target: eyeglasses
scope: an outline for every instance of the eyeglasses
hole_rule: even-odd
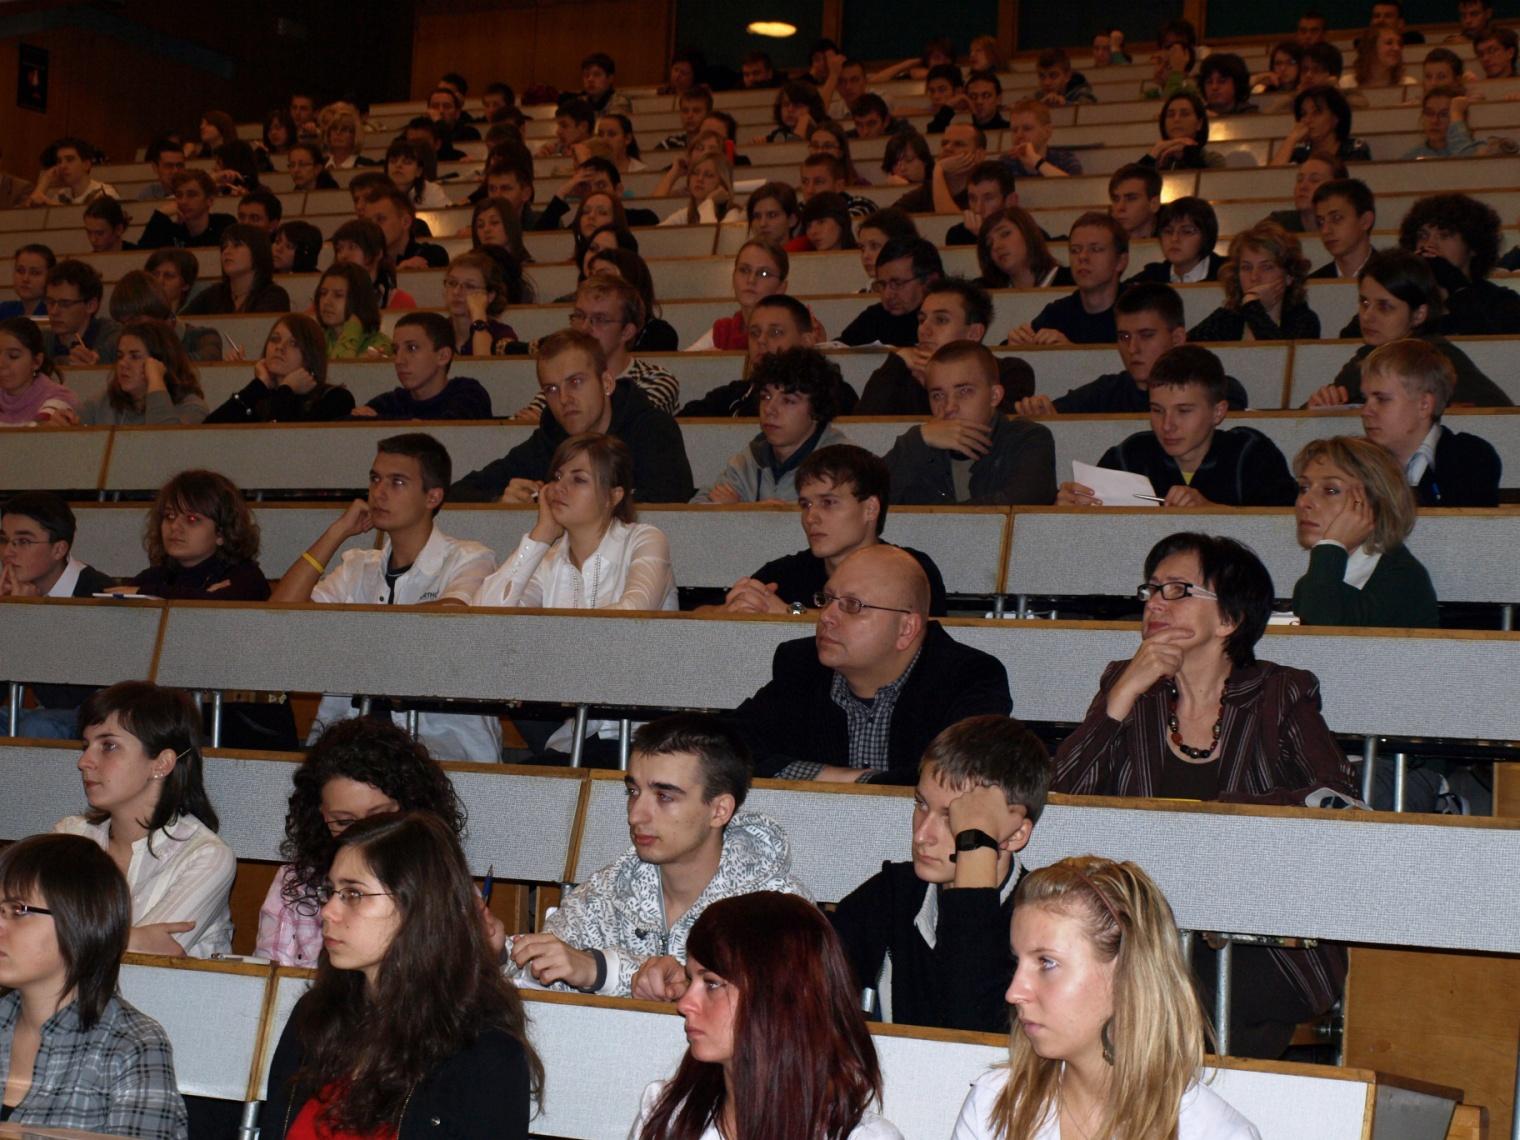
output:
[[[843,613],[853,616],[859,614],[864,610],[868,609],[907,614],[914,613],[914,610],[870,604],[856,597],[838,595],[825,591],[814,593],[813,600],[815,605],[820,611],[825,609],[831,604],[836,604]]]
[[[12,539],[0,534],[0,551],[9,548],[23,551],[35,545],[45,545],[44,541],[25,537],[19,537]]]
[[[87,302],[82,299],[69,299],[53,297],[47,297],[44,302],[46,309],[62,309],[66,310],[76,306],[85,304]]]
[[[588,314],[579,310],[575,310],[570,314],[569,321],[572,326],[581,325],[588,325],[593,328],[600,329],[605,328],[622,323],[619,317],[608,314]]]
[[[322,884],[315,888],[313,894],[319,904],[324,905],[335,897],[347,907],[352,908],[358,906],[361,900],[368,897],[390,896],[391,892],[364,892],[355,887],[337,888],[330,884]]]
[[[487,291],[485,286],[450,277],[446,277],[443,282],[445,290],[460,290],[468,294]]]
[[[923,279],[920,275],[914,275],[909,277],[898,279],[878,278],[876,282],[884,293],[892,293],[906,289],[914,283]]]
[[[1164,583],[1146,583],[1139,586],[1136,591],[1137,598],[1143,602],[1147,602],[1154,596],[1158,594],[1167,601],[1177,601],[1189,596],[1213,600],[1218,600],[1218,594],[1188,582],[1169,581]]]
[[[51,916],[53,912],[50,909],[31,905],[11,900],[0,901],[0,918],[8,922],[13,922],[25,916],[34,914]]]

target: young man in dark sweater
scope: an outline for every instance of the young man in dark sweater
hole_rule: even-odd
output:
[[[1015,888],[1022,872],[1017,853],[1026,846],[1045,803],[1053,766],[1041,741],[1017,720],[1001,716],[971,716],[939,732],[922,756],[914,798],[911,862],[885,862],[881,871],[848,895],[830,915],[862,990],[877,989],[882,1021],[981,1032],[1006,1032],[1009,1026],[1005,994],[1015,968],[1008,937]]]
[[[1070,270],[1078,288],[1070,295],[1050,303],[1030,322],[1011,331],[1006,343],[1017,345],[1100,344],[1112,343],[1116,336],[1114,307],[1128,262],[1129,238],[1124,228],[1111,215],[1093,210],[1078,217],[1069,234]]]
[[[1149,380],[1151,430],[1134,434],[1104,453],[1097,466],[1145,475],[1164,507],[1291,506],[1297,497],[1297,485],[1282,454],[1268,437],[1251,427],[1220,428],[1229,410],[1226,380],[1221,363],[1211,351],[1195,345],[1182,345],[1163,354],[1152,367]],[[1062,483],[1055,501],[1060,506],[1104,506],[1091,488],[1074,481]]]
[[[351,413],[354,417],[371,417],[390,420],[463,420],[492,418],[490,395],[477,380],[467,377],[449,377],[448,372],[454,356],[454,337],[452,323],[441,313],[415,310],[399,318],[394,332],[395,366],[399,387],[375,397]]]

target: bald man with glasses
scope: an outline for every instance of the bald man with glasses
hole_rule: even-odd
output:
[[[1006,671],[996,658],[956,642],[928,614],[930,587],[924,571],[912,554],[891,545],[873,545],[845,557],[813,600],[819,609],[815,635],[781,644],[774,654],[772,680],[736,710],[734,718],[755,758],[756,775],[786,779],[910,785],[916,783],[918,760],[938,731],[967,717],[985,714],[1009,715],[1011,700]]]

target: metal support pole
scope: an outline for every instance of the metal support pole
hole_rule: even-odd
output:
[[[244,1103],[238,1134],[240,1140],[256,1140],[259,1134],[258,1122],[260,1102],[254,1101]]]
[[[360,717],[367,717],[370,715],[372,706],[372,699],[369,695],[360,697],[359,712]]]
[[[1179,929],[1179,941],[1181,954],[1185,962],[1191,968],[1194,934],[1191,930]]]
[[[1515,1095],[1512,1102],[1517,1107],[1513,1114],[1510,1134],[1511,1140],[1520,1140],[1520,1055],[1517,1055],[1515,1086]]]
[[[222,692],[218,690],[212,692],[211,725],[211,747],[218,749],[221,745],[223,703]]]
[[[419,729],[419,712],[415,709],[407,709],[405,716],[405,725],[407,734],[415,740],[417,738]]]
[[[1378,742],[1376,736],[1364,736],[1363,753],[1362,790],[1362,801],[1371,807],[1373,799],[1374,781]]]
[[[624,772],[628,771],[631,742],[631,719],[622,717],[619,722],[619,738],[618,747],[619,769]]]
[[[1003,618],[1007,616],[1006,611],[1006,598],[1003,594],[998,594],[994,597],[992,614],[994,618]]]
[[[570,765],[573,769],[583,767],[585,734],[589,710],[587,705],[576,705]]]
[[[1028,619],[1030,615],[1029,602],[1029,596],[1024,594],[1019,594],[1016,598],[1016,616],[1020,619]]]
[[[1228,1056],[1230,1052],[1230,1033],[1229,1022],[1231,1005],[1230,996],[1232,977],[1232,956],[1233,944],[1229,935],[1221,934],[1222,944],[1217,953],[1215,1009],[1215,1024],[1218,1056]]]
[[[1399,752],[1394,754],[1394,788],[1393,811],[1401,813],[1406,810],[1405,805],[1407,770],[1407,753]]]
[[[14,737],[18,735],[19,721],[22,697],[22,686],[20,682],[13,681],[9,683],[8,704],[8,735]]]
[[[1515,608],[1514,604],[1506,604],[1501,607],[1500,616],[1501,623],[1500,628],[1504,631],[1513,631],[1514,625]]]

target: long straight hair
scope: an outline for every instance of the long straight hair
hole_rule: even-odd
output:
[[[1171,909],[1159,887],[1136,864],[1078,855],[1030,873],[1015,892],[1015,914],[1022,907],[1043,907],[1078,920],[1100,960],[1113,962],[1113,1015],[1105,1029],[1113,1058],[1108,1101],[1090,1140],[1119,1140],[1130,1137],[1177,1140],[1181,1097],[1200,1076],[1208,1027],[1179,940]],[[1010,1036],[1009,1077],[987,1121],[998,1140],[1030,1140],[1059,1105],[1062,1061],[1040,1057],[1015,1018]]]
[[[324,951],[315,980],[297,1012],[296,1029],[305,1051],[304,1063],[295,1076],[295,1085],[309,1096],[331,1088],[338,1093],[323,1109],[319,1119],[329,1129],[363,1135],[397,1124],[413,1087],[443,1062],[474,1042],[485,1030],[503,1030],[515,1039],[524,1051],[533,1097],[542,1097],[543,1067],[527,1038],[527,1018],[520,995],[499,969],[478,914],[479,900],[453,829],[427,811],[377,816],[355,823],[338,839],[338,848],[355,848],[393,901],[401,920],[381,963],[372,990],[361,971],[336,969]]]
[[[718,901],[707,908],[692,927],[687,943],[689,955],[736,987],[738,997],[732,1026],[736,1140],[844,1140],[881,1095],[881,1076],[875,1049],[858,1004],[853,974],[830,923],[814,905],[799,897],[775,892],[758,892]],[[698,1061],[688,1052],[655,1106],[639,1140],[695,1140],[724,1113],[727,1094],[722,1064]]]

